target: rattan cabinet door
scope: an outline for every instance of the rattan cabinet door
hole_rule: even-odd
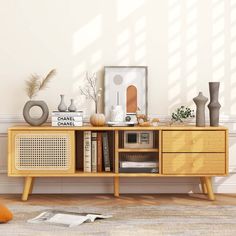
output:
[[[10,132],[9,163],[9,175],[16,175],[35,174],[33,173],[42,174],[66,174],[75,172],[75,168],[74,131],[51,131],[49,132],[41,130],[43,131],[14,131]]]

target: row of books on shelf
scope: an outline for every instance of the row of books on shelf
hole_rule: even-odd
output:
[[[63,112],[55,111],[53,112],[52,113],[52,126],[57,127],[74,127],[83,126],[83,111],[71,112]]]
[[[109,148],[108,132],[100,132],[84,131],[83,135],[84,135],[83,145],[84,153],[83,162],[83,166],[84,172],[100,172],[104,171],[108,172],[112,171],[112,165],[111,154]]]
[[[113,157],[112,152],[113,148],[111,144],[112,138],[108,136],[108,132],[103,132],[83,131],[83,172],[101,172],[103,171],[108,172],[113,171]],[[159,164],[157,160],[152,158],[149,158],[148,154],[129,154],[127,153],[124,157],[124,152],[122,158],[119,159],[119,173],[159,173]]]

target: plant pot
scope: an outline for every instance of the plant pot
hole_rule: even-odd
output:
[[[179,121],[172,121],[174,120],[170,121],[169,125],[172,126],[187,126],[191,124],[192,120],[191,118],[186,118],[188,119],[183,119],[182,122],[178,120]]]
[[[93,114],[90,118],[90,123],[94,126],[104,126],[105,124],[105,115],[101,113],[97,113]]]
[[[26,122],[32,126],[39,126],[43,124],[47,121],[49,114],[49,110],[47,105],[44,101],[36,100],[29,100],[31,101],[27,101],[23,109],[23,116]],[[35,106],[40,107],[42,111],[42,113],[41,117],[38,118],[32,117],[31,118],[30,111],[32,107],[36,107]]]

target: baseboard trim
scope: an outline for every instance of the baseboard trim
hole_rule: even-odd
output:
[[[68,184],[64,184],[47,183],[46,185],[43,183],[35,183],[35,185],[33,193],[38,194],[113,194],[113,183],[100,183],[92,184],[84,183],[70,184],[70,187]],[[155,194],[168,193],[172,194],[177,193],[201,193],[200,184],[196,183],[152,183],[147,185],[143,185],[140,189],[140,183],[123,183],[120,187],[120,194]],[[21,194],[24,186],[14,183],[0,183],[0,194]],[[215,193],[236,193],[231,189],[235,189],[236,184],[213,184],[213,188]]]

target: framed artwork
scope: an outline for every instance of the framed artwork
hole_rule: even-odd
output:
[[[124,113],[125,117],[128,116],[133,117],[136,113],[138,108],[142,114],[147,114],[147,84],[148,68],[145,66],[104,66],[105,72],[105,98],[104,102],[105,106],[105,114],[107,119],[110,120],[110,113],[111,109],[117,106],[122,106]]]

